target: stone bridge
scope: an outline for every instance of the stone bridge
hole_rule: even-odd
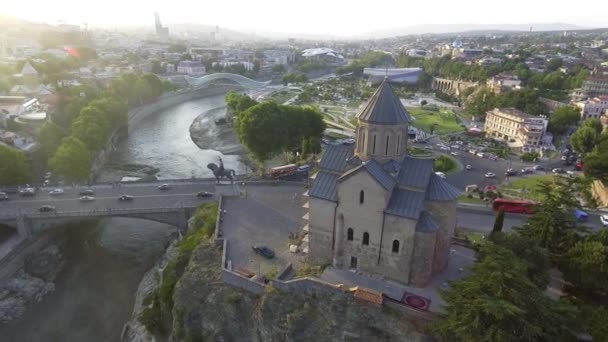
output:
[[[89,219],[96,219],[106,217],[116,217],[135,218],[153,221],[168,224],[176,227],[183,232],[187,231],[189,218],[193,216],[197,206],[182,206],[184,207],[162,208],[117,209],[97,210],[80,211],[37,213],[16,213],[13,215],[6,215],[0,216],[0,223],[10,227],[16,228],[20,238],[26,238],[44,231],[67,223]]]
[[[443,93],[455,96],[458,96],[466,89],[478,86],[478,82],[474,82],[458,80],[440,78],[434,77],[432,83],[432,89],[437,90]]]

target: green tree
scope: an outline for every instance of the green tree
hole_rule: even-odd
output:
[[[38,139],[41,149],[46,157],[49,158],[53,155],[61,143],[66,134],[62,128],[50,121],[47,121],[42,127],[38,135]]]
[[[560,135],[566,133],[569,127],[576,125],[580,119],[580,111],[576,107],[568,106],[563,106],[556,109],[554,113],[549,117],[549,125],[548,129],[555,134]]]
[[[563,60],[560,58],[552,58],[547,64],[546,66],[547,70],[552,72],[557,70],[561,67],[563,66]]]
[[[572,134],[571,139],[571,143],[574,150],[580,153],[586,154],[592,151],[596,145],[599,139],[599,136],[597,132],[594,128],[587,126],[583,126],[578,129]]]
[[[8,146],[0,145],[0,184],[5,185],[16,185],[29,182],[31,178],[30,168],[25,155],[21,152]]]
[[[488,242],[481,245],[482,258],[473,266],[471,274],[464,279],[451,284],[450,290],[440,293],[446,304],[446,313],[433,329],[437,334],[449,341],[503,342],[518,341],[563,341],[572,339],[571,327],[575,312],[573,308],[565,303],[551,300],[544,294],[544,290],[535,285],[527,276],[528,266],[524,260],[519,259],[512,251]]]
[[[256,105],[240,113],[237,118],[236,130],[240,140],[248,149],[253,155],[258,162],[262,163],[281,151],[288,140],[286,133],[286,125],[282,117],[280,108],[275,102],[265,102]]]
[[[88,179],[90,172],[91,164],[90,155],[85,144],[77,138],[69,136],[63,139],[62,143],[57,150],[54,156],[50,159],[49,163],[52,170],[57,174],[61,175],[68,181],[82,181]]]
[[[593,129],[598,135],[598,136],[602,133],[603,129],[603,127],[599,119],[593,118],[589,119],[588,119],[583,122],[582,127],[588,127]]]
[[[286,71],[285,66],[281,64],[277,64],[272,67],[272,72],[279,73],[284,73]]]
[[[563,273],[566,280],[573,284],[577,290],[587,293],[602,293],[605,295],[608,288],[608,241],[602,241],[599,232],[586,238],[585,240],[577,242],[573,247],[568,250],[560,264]],[[603,234],[608,237],[608,233]]]
[[[499,233],[500,231],[501,233],[503,228],[505,215],[504,208],[501,207],[496,216],[495,221],[493,227],[492,234]]]
[[[584,172],[586,176],[601,180],[608,183],[608,151],[604,152],[595,152],[587,155],[584,159]]]

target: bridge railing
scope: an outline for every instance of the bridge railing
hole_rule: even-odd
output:
[[[184,206],[149,208],[139,208],[117,209],[100,209],[77,211],[57,211],[49,212],[27,213],[15,213],[15,215],[8,215],[4,214],[0,215],[0,220],[15,220],[20,214],[27,218],[73,217],[83,217],[106,216],[116,216],[132,214],[165,213],[174,213],[185,209],[194,210],[198,206],[186,205]]]

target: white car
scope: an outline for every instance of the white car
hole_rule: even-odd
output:
[[[467,164],[465,168],[467,169],[465,170],[472,170],[472,166],[469,164]]]
[[[450,148],[446,146],[443,146],[439,148],[442,150],[447,151],[451,150],[450,149]]]
[[[445,179],[446,177],[445,173],[441,172],[435,172],[436,175],[440,177]]]
[[[485,174],[484,177],[487,178],[495,178],[496,176],[496,174],[491,172],[489,172]]]
[[[458,149],[461,147],[458,145],[451,145],[453,146],[449,146],[454,149]]]
[[[608,214],[604,214],[600,215],[600,220],[603,226],[608,226]]]
[[[87,202],[94,201],[95,199],[95,197],[91,196],[82,196],[78,199],[82,202]]]
[[[482,152],[478,152],[476,155],[479,157],[484,158],[488,157],[487,156],[486,154]]]
[[[64,194],[64,190],[59,188],[58,188],[51,190],[49,193],[49,195],[60,195]]]
[[[450,154],[454,156],[458,156],[460,154],[458,152],[454,151],[450,153]]]

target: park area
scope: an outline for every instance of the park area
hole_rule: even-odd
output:
[[[533,176],[518,178],[507,184],[506,183],[499,188],[503,196],[513,198],[522,198],[537,201],[542,201],[544,198],[544,194],[538,190],[538,185],[546,181],[552,181],[555,176],[551,175],[537,175]]]
[[[447,109],[433,108],[429,107],[425,108],[419,108],[411,107],[407,109],[413,118],[412,126],[425,131],[440,135],[459,132],[463,132],[464,128],[462,127],[458,118],[452,110]],[[431,128],[434,124],[434,129]]]

